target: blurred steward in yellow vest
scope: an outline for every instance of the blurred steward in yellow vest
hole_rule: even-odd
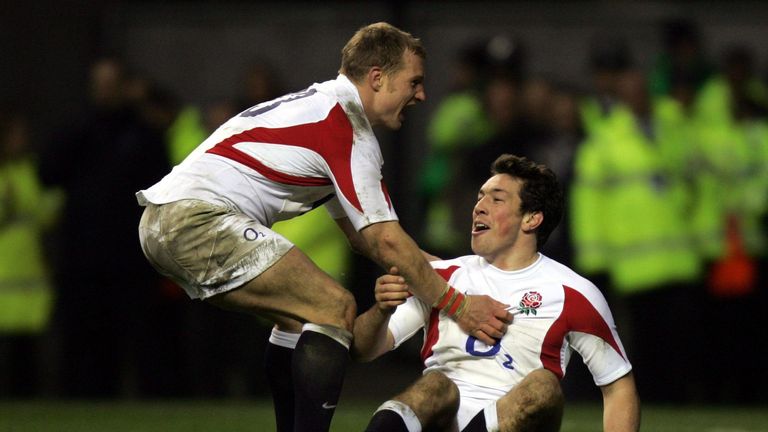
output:
[[[699,235],[697,242],[703,255],[712,265],[708,281],[711,294],[724,297],[745,295],[756,289],[757,271],[756,259],[764,255],[766,247],[766,234],[761,224],[768,210],[768,123],[766,119],[768,104],[768,88],[752,75],[753,61],[747,49],[735,47],[726,52],[722,73],[715,76],[706,83],[696,100],[694,115],[697,145],[690,158],[690,164],[696,171],[696,204],[691,221]]]
[[[652,289],[666,283],[696,280],[700,275],[700,262],[692,245],[692,234],[682,212],[688,199],[685,188],[663,157],[664,149],[677,147],[676,136],[663,136],[664,129],[657,127],[659,111],[643,105],[647,97],[629,95],[632,101],[640,101],[631,106],[630,101],[617,104],[603,121],[592,129],[583,145],[576,151],[575,176],[570,203],[576,267],[588,273],[606,272],[610,277],[612,287],[619,292],[629,293]],[[634,77],[625,79],[626,93],[642,92],[638,84],[643,78],[630,72]]]
[[[607,275],[607,286],[602,286],[617,307],[617,326],[627,326],[628,343],[640,393],[648,402],[682,402],[690,391],[680,366],[694,362],[693,350],[686,349],[679,343],[684,337],[680,322],[690,322],[698,313],[696,289],[702,274],[702,264],[693,242],[693,234],[684,214],[685,206],[691,201],[682,175],[674,171],[674,157],[666,157],[685,145],[667,124],[671,120],[659,118],[665,113],[650,100],[644,75],[628,70],[618,77],[616,86],[617,102],[606,116],[587,131],[587,139],[577,150],[570,198],[571,226],[575,266],[586,273]],[[675,364],[669,364],[669,355],[677,359]]]
[[[45,330],[49,320],[52,301],[52,293],[43,242],[44,230],[53,224],[61,201],[61,194],[44,190],[39,181],[34,160],[28,151],[26,124],[21,118],[9,115],[0,120],[0,194],[0,334],[39,333]]]

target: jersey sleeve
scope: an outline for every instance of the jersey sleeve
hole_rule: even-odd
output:
[[[631,371],[632,367],[620,339],[609,307],[604,297],[596,288],[583,293],[567,288],[566,293],[566,301],[569,305],[569,321],[571,321],[572,329],[568,336],[569,342],[573,349],[579,353],[592,375],[596,385],[600,386],[609,384]]]
[[[369,148],[375,144],[360,145],[356,143],[352,148],[350,162],[350,169],[348,173],[342,170],[336,170],[332,168],[337,197],[341,206],[353,225],[358,231],[371,224],[388,221],[398,220],[390,199],[388,191],[384,183],[381,168],[383,163],[376,143],[375,149]]]
[[[429,309],[424,303],[414,296],[409,298],[405,303],[399,306],[390,318],[388,327],[393,336],[395,341],[393,349],[397,348],[404,342],[412,337],[417,332],[425,326],[429,316]]]

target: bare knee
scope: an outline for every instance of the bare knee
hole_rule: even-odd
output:
[[[320,304],[314,305],[317,308],[318,316],[314,323],[319,324],[326,324],[352,331],[354,321],[356,314],[356,304],[354,296],[348,291],[339,287],[338,289],[328,290],[327,295],[324,295]]]
[[[456,384],[442,373],[438,372],[430,372],[420,378],[404,392],[394,398],[410,406],[419,419],[425,430],[447,430],[455,418],[459,407],[460,394]]]
[[[564,403],[564,397],[559,380],[552,372],[544,369],[537,369],[529,374],[509,393],[497,402],[497,406],[500,429],[510,431],[535,431],[540,432],[559,431],[562,418]]]
[[[556,407],[561,406],[564,402],[564,397],[559,380],[553,373],[545,369],[539,369],[530,373],[526,379],[530,379],[531,392],[536,403],[543,408]]]

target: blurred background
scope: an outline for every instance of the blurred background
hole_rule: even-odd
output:
[[[267,324],[189,300],[178,287],[156,275],[141,255],[136,233],[140,210],[132,194],[158,180],[221,123],[250,105],[336,77],[342,46],[359,26],[385,20],[421,38],[427,49],[427,102],[408,111],[404,126],[399,132],[378,132],[385,158],[385,177],[403,226],[428,251],[447,258],[468,253],[471,206],[494,158],[504,152],[525,155],[554,169],[566,190],[568,213],[543,251],[593,280],[608,298],[637,376],[642,400],[654,403],[766,404],[766,247],[768,200],[768,3],[739,1],[583,1],[499,2],[487,1],[242,2],[228,1],[9,1],[0,6],[0,270],[0,398],[251,398],[268,396],[261,355],[269,333]],[[373,282],[382,270],[347,251],[345,243],[322,210],[276,226],[356,294],[361,312],[372,304]],[[419,375],[419,340],[371,364],[352,366],[344,391],[346,396],[384,400]],[[599,400],[600,395],[579,357],[574,358],[563,383],[570,400]]]

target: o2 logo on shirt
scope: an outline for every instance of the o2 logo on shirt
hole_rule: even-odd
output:
[[[260,238],[265,238],[266,234],[262,232],[254,230],[253,228],[246,228],[243,234],[244,238],[249,241],[254,241]]]
[[[473,336],[469,336],[465,345],[466,352],[473,356],[482,357],[493,357],[497,355],[501,349],[501,345],[498,339],[495,344],[485,351],[476,350],[476,343],[478,340]],[[510,370],[514,369],[513,363],[513,359],[507,352],[503,353],[503,358],[501,362],[502,366]]]

